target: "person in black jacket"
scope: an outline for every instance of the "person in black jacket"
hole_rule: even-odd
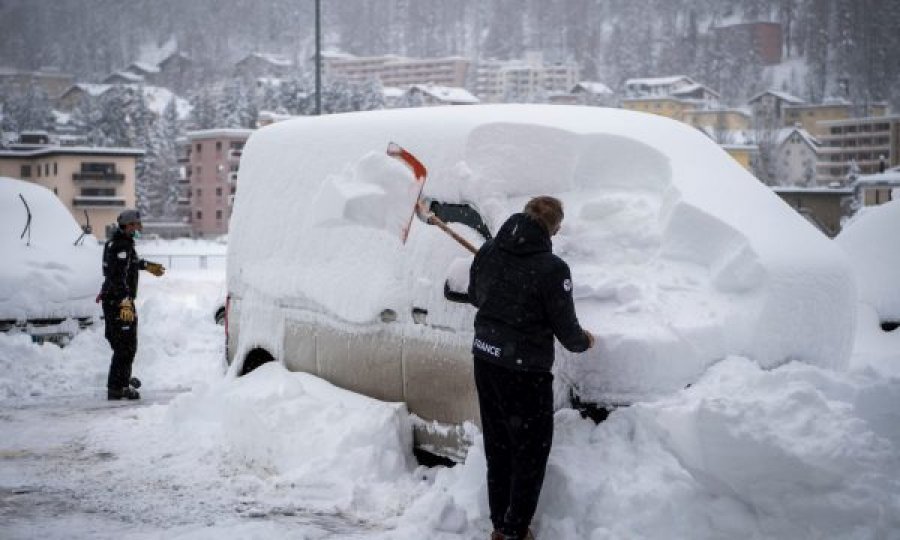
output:
[[[552,253],[551,237],[558,232],[563,218],[562,204],[557,198],[542,196],[529,200],[522,213],[513,214],[502,226],[495,238],[484,243],[477,253],[470,269],[469,299],[478,309],[474,323],[475,334],[472,347],[486,458],[490,515],[494,528],[492,540],[533,538],[529,526],[537,505],[553,435],[553,400],[551,367],[554,361],[554,335],[569,351],[582,352],[593,346],[594,336],[581,327],[575,314],[570,269],[563,260]]]
[[[107,383],[108,400],[129,399],[140,399],[140,394],[130,385],[139,386],[131,376],[132,365],[137,348],[137,317],[134,306],[134,300],[137,294],[139,270],[146,270],[158,277],[164,275],[165,269],[162,265],[139,258],[134,247],[134,239],[142,229],[140,214],[135,210],[124,210],[117,218],[118,227],[109,241],[105,244],[103,254],[103,274],[105,279],[98,299],[102,304],[105,322],[105,336],[113,350]]]

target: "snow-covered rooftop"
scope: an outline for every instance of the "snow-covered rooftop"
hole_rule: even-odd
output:
[[[613,94],[613,91],[606,85],[600,82],[594,81],[579,81],[572,89],[572,93],[579,88],[581,88],[590,93],[596,95],[609,94]]]
[[[274,53],[264,53],[256,52],[249,55],[244,59],[256,57],[263,60],[270,64],[285,67],[289,67],[293,65],[291,59],[286,55]]]
[[[472,104],[479,103],[480,100],[464,88],[441,86],[429,84],[416,84],[410,86],[410,90],[417,90],[443,103],[450,104]]]
[[[645,78],[637,78],[627,79],[625,83],[626,86],[667,86],[681,82],[689,84],[698,84],[686,75],[676,75],[676,76]]]
[[[766,95],[772,95],[783,101],[784,101],[790,104],[801,104],[806,102],[803,99],[790,94],[789,93],[776,90],[767,90],[752,97],[748,100],[748,104],[754,102]]]
[[[812,149],[817,149],[821,146],[821,142],[817,138],[813,136],[806,130],[800,127],[788,127],[779,129],[776,135],[776,144],[779,145],[784,144],[792,134],[796,132]]]
[[[159,69],[158,65],[151,64],[146,62],[134,62],[128,66],[127,70],[132,70],[130,69],[135,68],[145,73],[159,73]]]

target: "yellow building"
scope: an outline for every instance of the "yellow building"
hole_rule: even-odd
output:
[[[740,164],[747,170],[751,170],[751,164],[759,148],[755,145],[722,144],[721,147]]]
[[[750,130],[751,120],[750,115],[742,111],[734,109],[709,109],[707,110],[690,110],[684,111],[682,120],[686,123],[700,129],[733,131]]]
[[[16,178],[42,185],[55,193],[80,224],[85,225],[85,212],[98,240],[105,240],[105,226],[115,222],[118,215],[124,208],[134,208],[136,199],[135,174],[137,159],[144,154],[143,150],[132,148],[65,147],[61,146],[31,145],[16,145],[0,151],[0,176]]]
[[[650,113],[681,121],[684,119],[684,115],[686,111],[692,110],[696,107],[693,102],[666,96],[659,97],[624,98],[621,102],[621,107],[627,110]]]

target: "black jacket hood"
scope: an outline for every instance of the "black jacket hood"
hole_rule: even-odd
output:
[[[524,213],[518,213],[512,215],[501,227],[495,239],[496,244],[500,249],[514,254],[521,255],[552,251],[552,244],[550,234],[540,223]]]

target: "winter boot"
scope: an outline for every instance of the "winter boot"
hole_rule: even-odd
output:
[[[108,400],[119,400],[121,399],[136,400],[140,399],[140,395],[137,391],[130,387],[125,387],[120,389],[118,388],[108,388]]]

